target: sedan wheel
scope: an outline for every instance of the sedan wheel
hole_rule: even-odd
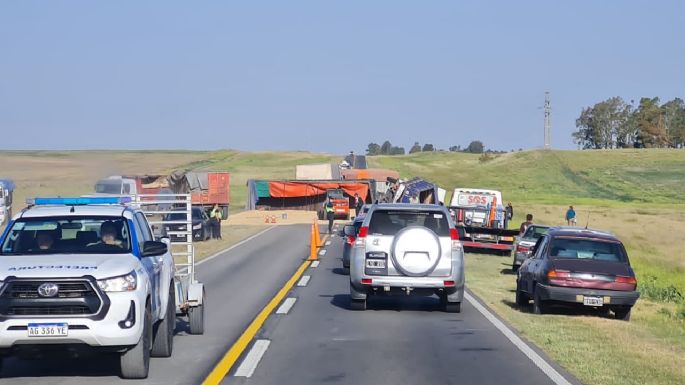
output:
[[[533,308],[533,312],[536,314],[543,314],[547,311],[546,306],[540,297],[539,293],[536,289],[534,296],[533,302],[534,302]]]
[[[626,307],[624,308],[618,308],[614,309],[615,320],[616,319],[626,321],[630,321],[631,311],[632,307]]]

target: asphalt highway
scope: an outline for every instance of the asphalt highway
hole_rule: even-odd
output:
[[[201,384],[256,317],[288,280],[299,280],[275,311],[271,313],[225,377],[221,374],[215,383],[256,385],[309,384],[431,384],[530,385],[547,384],[566,385],[579,383],[536,349],[524,343],[504,324],[490,313],[472,294],[468,294],[459,314],[441,312],[437,297],[376,297],[369,300],[369,309],[361,312],[348,310],[349,278],[341,263],[342,244],[340,237],[333,237],[324,248],[320,260],[307,267],[303,262],[308,256],[309,226],[296,225],[275,227],[199,265],[197,269],[199,279],[205,283],[208,297],[206,330],[203,336],[188,335],[185,322],[178,323],[173,356],[165,359],[152,358],[149,379],[139,381],[121,380],[118,376],[118,359],[115,355],[91,354],[81,358],[49,357],[38,360],[6,359],[0,372],[0,384],[104,384],[131,383],[169,385]],[[303,271],[302,276],[293,276],[296,270]]]
[[[206,327],[204,335],[187,335],[188,325],[180,317],[177,326],[173,355],[169,358],[152,358],[148,379],[140,381],[121,380],[118,376],[118,356],[99,354],[90,354],[78,359],[52,357],[36,360],[5,359],[0,374],[0,384],[52,385],[111,384],[139,384],[180,385],[199,384],[256,315],[281,287],[308,255],[309,226],[294,225],[275,227],[257,237],[197,266],[198,280],[204,283],[207,292]]]

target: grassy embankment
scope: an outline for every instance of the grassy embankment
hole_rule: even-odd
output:
[[[685,255],[685,207],[682,198],[685,194],[685,152],[672,150],[627,151],[537,151],[507,154],[488,159],[478,155],[436,153],[397,157],[378,157],[370,159],[371,166],[398,169],[404,178],[419,175],[433,180],[448,190],[457,186],[501,189],[505,201],[513,201],[516,217],[514,223],[518,224],[526,213],[533,213],[538,223],[561,225],[568,204],[574,205],[579,215],[579,224],[585,225],[589,218],[590,227],[612,231],[624,241],[637,275],[642,296],[634,310],[631,323],[616,321],[596,314],[559,312],[551,315],[537,316],[514,305],[515,276],[510,271],[511,259],[486,255],[467,255],[467,285],[524,335],[587,384],[685,384],[685,368],[683,364],[685,349]]]

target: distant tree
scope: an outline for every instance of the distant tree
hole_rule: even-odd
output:
[[[572,134],[575,143],[586,149],[606,149],[620,147],[628,147],[632,146],[636,134],[632,120],[632,106],[626,103],[619,97],[614,97],[583,109],[580,116],[576,121],[576,126],[579,130]]]
[[[483,153],[484,151],[484,146],[482,142],[477,140],[478,141],[472,141],[464,151],[470,153]]]
[[[685,103],[681,98],[676,98],[666,103],[661,107],[663,114],[665,128],[669,136],[670,142],[672,146],[677,148],[685,146]]]
[[[423,152],[431,152],[435,151],[434,146],[432,144],[428,144],[428,143],[424,145],[422,149]]]
[[[421,147],[419,143],[420,142],[415,142],[414,144],[409,151],[409,154],[418,153],[416,152],[421,152]]]
[[[390,142],[386,140],[381,146],[381,154],[386,155],[391,155],[391,151],[393,147],[391,143]]]
[[[405,151],[404,147],[397,147],[393,146],[390,150],[390,155],[405,155]]]
[[[457,146],[453,146],[449,147],[449,151],[452,152],[457,152],[461,151],[461,146],[459,145],[455,145]]]
[[[380,155],[381,151],[381,146],[376,143],[372,143],[374,142],[370,143],[369,142],[366,152],[366,154],[370,156],[379,155]]]
[[[638,106],[633,116],[635,125],[637,129],[637,146],[650,148],[657,147],[666,147],[669,143],[669,138],[664,123],[664,118],[661,107],[659,105],[659,97],[653,98],[641,98]]]

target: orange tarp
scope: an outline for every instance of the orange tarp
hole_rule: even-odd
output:
[[[325,194],[328,189],[342,189],[348,195],[353,197],[356,192],[365,201],[369,192],[369,185],[362,183],[309,183],[287,182],[275,182],[273,181],[269,183],[269,190],[271,198],[277,198],[300,197],[313,196]]]
[[[401,175],[397,171],[386,169],[345,169],[340,171],[344,179],[369,179],[386,182],[387,176],[398,180]]]

